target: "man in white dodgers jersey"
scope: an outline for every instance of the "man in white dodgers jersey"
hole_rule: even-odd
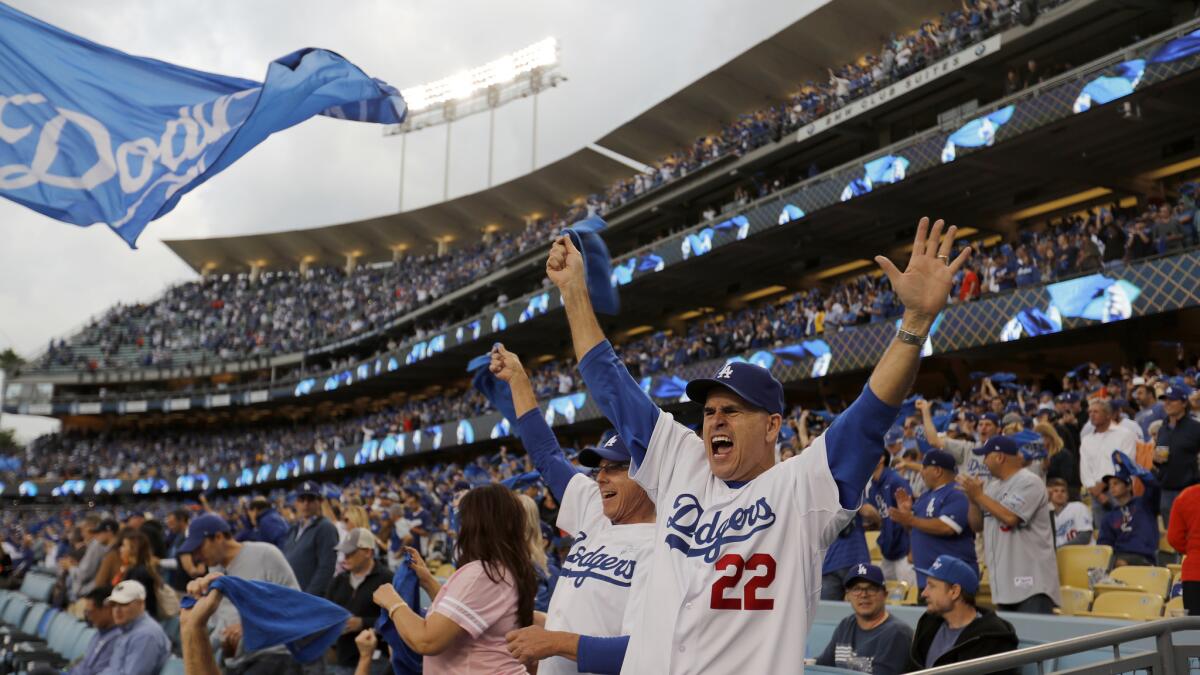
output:
[[[580,453],[580,463],[593,469],[595,479],[571,465],[538,407],[534,390],[518,357],[498,343],[491,350],[490,372],[510,387],[514,419],[511,424],[560,506],[556,525],[576,539],[563,563],[543,628],[535,625],[508,633],[509,651],[528,666],[538,662],[538,675],[619,672],[627,643],[626,616],[639,610],[639,580],[653,551],[655,506],[640,486],[628,476],[630,455],[618,435],[611,436],[601,447],[586,449]],[[489,389],[484,395],[495,396]]]
[[[656,538],[640,617],[634,623],[622,673],[775,673],[802,669],[810,617],[816,612],[823,552],[858,507],[867,481],[883,447],[883,439],[918,371],[921,350],[933,321],[946,304],[953,276],[970,255],[966,248],[951,263],[955,227],[942,236],[944,222],[920,220],[911,256],[904,273],[883,256],[875,257],[905,308],[900,330],[880,359],[860,397],[800,456],[776,466],[773,459],[784,407],[782,386],[766,370],[748,363],[727,363],[710,379],[693,380],[686,389],[689,398],[704,403],[703,433],[700,437],[660,409],[643,393],[606,340],[591,308],[581,255],[565,236],[555,240],[547,260],[547,275],[561,291],[582,376],[598,406],[615,425],[634,458],[632,474],[657,504]]]

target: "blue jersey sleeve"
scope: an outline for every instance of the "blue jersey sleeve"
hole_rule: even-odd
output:
[[[516,432],[533,460],[536,468],[549,487],[556,500],[561,502],[567,486],[577,471],[566,459],[560,446],[552,431],[539,410],[535,408],[527,412],[518,419],[516,425]]]
[[[898,560],[908,554],[910,544],[908,534],[904,527],[889,517],[882,518],[880,533],[877,543],[883,556],[889,560]],[[891,469],[885,469],[884,480],[878,491],[884,506],[889,510],[896,507],[895,491],[902,488],[911,494],[912,490],[907,481],[897,474],[888,475]]]
[[[614,425],[638,465],[643,463],[648,445],[661,411],[637,384],[616,354],[608,340],[597,345],[584,356],[578,366],[587,387],[603,413]]]
[[[935,518],[948,518],[958,525],[962,533],[972,531],[968,520],[969,506],[969,501],[963,492],[955,490],[949,492],[937,510]]]
[[[853,509],[858,507],[865,487],[884,450],[883,437],[895,419],[900,408],[890,406],[880,400],[867,385],[859,396],[849,408],[837,417],[825,435],[825,445],[830,469],[839,490],[839,501],[844,508]]]
[[[597,637],[580,635],[577,651],[577,664],[579,672],[594,673],[605,675],[616,675],[620,673],[628,644],[629,636],[605,637]]]

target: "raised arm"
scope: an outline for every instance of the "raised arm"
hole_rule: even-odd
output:
[[[567,236],[561,236],[552,245],[546,264],[547,275],[561,292],[580,372],[588,388],[604,415],[614,424],[637,464],[643,463],[648,444],[661,411],[635,382],[606,339],[593,310],[587,288],[582,256]]]
[[[873,372],[869,382],[870,388],[881,401],[892,406],[899,406],[914,383],[918,371],[923,339],[905,341],[903,333],[926,338],[937,316],[945,306],[953,283],[953,277],[965,263],[970,254],[970,247],[965,248],[952,262],[949,257],[953,249],[956,227],[952,225],[943,236],[944,220],[935,221],[930,231],[929,218],[922,218],[918,227],[907,268],[902,272],[885,256],[876,256],[875,260],[886,274],[897,297],[905,307],[898,336],[894,338]]]
[[[919,367],[921,350],[935,319],[945,306],[951,289],[954,275],[967,259],[971,249],[964,249],[952,263],[949,259],[956,232],[954,225],[942,236],[944,221],[937,220],[930,231],[929,218],[922,218],[918,226],[911,257],[904,272],[900,272],[890,260],[878,255],[875,260],[887,275],[895,293],[905,307],[900,329],[876,366],[862,394],[835,422],[827,432],[826,447],[830,469],[838,486],[840,501],[844,508],[857,508],[862,492],[883,448],[883,436],[894,420],[899,406],[914,383]]]
[[[569,483],[577,471],[567,460],[557,440],[538,407],[532,385],[517,355],[505,349],[502,344],[496,343],[491,353],[490,371],[499,379],[508,383],[511,389],[514,409],[517,419],[512,421],[515,430],[532,459],[536,468],[548,485],[556,500],[561,501]]]

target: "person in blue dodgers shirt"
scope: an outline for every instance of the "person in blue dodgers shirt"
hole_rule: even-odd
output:
[[[883,572],[879,567],[865,561],[852,566],[845,584],[844,593],[854,612],[838,623],[826,648],[815,661],[817,665],[830,666],[876,675],[895,675],[906,672],[909,652],[913,639],[913,631],[908,625],[892,616],[886,609],[887,592]]]
[[[1121,451],[1113,451],[1112,458],[1115,472],[1103,478],[1108,487],[1111,509],[1105,513],[1099,528],[1098,544],[1113,546],[1113,566],[1136,565],[1156,565],[1159,540],[1158,520],[1160,501],[1159,483],[1153,473],[1142,468]],[[1142,496],[1133,496],[1132,477],[1140,478],[1145,488]]]
[[[903,490],[896,492],[897,506],[891,512],[891,517],[910,532],[912,561],[917,570],[917,585],[924,590],[926,583],[925,575],[919,570],[928,568],[940,555],[949,554],[969,565],[979,573],[975,549],[975,534],[969,522],[969,501],[956,482],[956,463],[954,457],[945,451],[931,450],[923,459],[922,478],[928,489],[914,504],[910,495]]]
[[[970,476],[960,476],[958,480],[971,503],[969,515],[973,529],[983,532],[984,550],[991,578],[992,598],[998,609],[1005,611],[1051,614],[1061,603],[1050,503],[1044,481],[1024,467],[1018,442],[1006,436],[996,436],[974,452],[983,457],[993,478],[986,482]]]
[[[886,579],[906,582],[911,586],[916,586],[916,574],[909,559],[910,539],[907,529],[891,516],[891,510],[897,506],[896,495],[903,491],[907,494],[913,493],[909,482],[889,466],[890,453],[884,452],[867,486],[867,499],[861,510],[865,521],[869,521],[880,529],[876,543],[882,555],[880,566]]]
[[[653,550],[655,508],[643,489],[629,477],[630,456],[619,436],[612,436],[601,447],[582,450],[579,462],[592,469],[595,479],[571,466],[537,405],[534,390],[517,355],[496,344],[491,352],[490,372],[510,386],[515,419],[512,425],[559,506],[556,525],[575,539],[562,565],[548,610],[544,628],[536,625],[512,631],[507,637],[510,653],[527,665],[537,664],[539,675],[618,672],[625,650],[627,630],[624,617],[639,610],[640,582]]]
[[[842,529],[827,549],[822,565],[821,600],[843,601],[846,593],[845,589],[847,580],[854,572],[858,563],[870,557],[865,537],[861,513],[857,513]]]
[[[862,393],[807,450],[787,462],[776,463],[775,449],[784,410],[783,387],[764,367],[733,361],[720,366],[712,377],[690,381],[685,390],[689,399],[703,404],[703,427],[700,436],[657,407],[633,379],[606,339],[591,306],[582,256],[565,236],[555,240],[547,260],[547,273],[562,294],[579,368],[591,396],[618,431],[632,454],[633,477],[656,503],[655,545],[641,615],[635,620],[622,673],[777,673],[798,668],[805,655],[807,633],[818,604],[821,564],[825,551],[862,502],[864,490],[883,449],[883,437],[915,379],[930,327],[946,304],[954,275],[970,255],[967,249],[951,260],[955,233],[953,226],[942,238],[944,223],[921,220],[904,273],[883,255],[876,258],[905,308],[900,330],[882,355]]]

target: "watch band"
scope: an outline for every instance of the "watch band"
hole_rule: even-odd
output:
[[[896,336],[901,342],[915,346],[923,347],[928,337],[927,335],[918,335],[899,328]]]

